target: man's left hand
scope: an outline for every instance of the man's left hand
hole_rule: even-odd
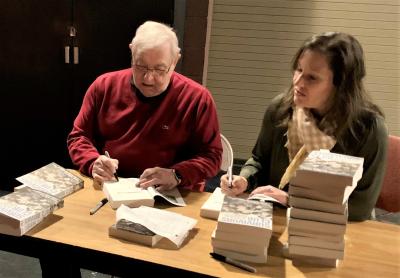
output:
[[[139,178],[138,186],[142,188],[146,188],[152,186],[156,188],[160,191],[165,191],[170,190],[178,185],[178,181],[176,180],[175,175],[172,169],[163,168],[157,167],[149,168],[144,171]]]

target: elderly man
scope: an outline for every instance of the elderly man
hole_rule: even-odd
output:
[[[208,90],[190,79],[174,71],[176,65],[180,57],[180,50],[175,32],[169,27],[158,22],[147,21],[138,28],[130,46],[132,54],[132,68],[104,74],[97,78],[87,91],[80,111],[67,140],[69,153],[74,164],[78,166],[81,172],[92,177],[100,183],[112,179],[118,168],[118,175],[130,177],[140,177],[140,187],[158,186],[160,190],[170,189],[178,185],[193,190],[203,190],[204,180],[215,175],[220,168],[222,149],[219,128],[215,104]],[[107,151],[110,155],[104,155]]]

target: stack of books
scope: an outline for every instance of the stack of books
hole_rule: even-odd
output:
[[[231,197],[225,196],[218,218],[217,226],[212,236],[212,242],[213,252],[233,259],[257,263],[265,263],[267,259],[269,243],[272,232],[272,219],[273,205],[269,202],[264,202]]]
[[[56,163],[51,163],[42,167],[20,177],[16,179],[24,184],[20,186],[16,187],[14,192],[8,194],[0,197],[0,233],[17,236],[21,236],[41,222],[44,218],[50,214],[56,209],[63,207],[64,203],[63,198],[82,188],[83,188],[83,180]]]
[[[288,211],[288,248],[289,256],[296,260],[315,258],[314,262],[328,266],[336,267],[339,259],[343,259],[345,246],[344,237],[346,230],[348,211],[347,202],[350,195],[355,188],[362,175],[363,169],[363,158],[356,157],[333,153],[326,150],[312,151],[296,171],[296,175],[290,180],[289,195],[289,203],[291,207]]]

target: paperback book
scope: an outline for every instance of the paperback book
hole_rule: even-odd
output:
[[[26,187],[19,190],[0,197],[0,233],[12,235],[16,236],[20,236],[24,234],[35,226],[56,209],[63,207],[63,200],[38,190],[33,189],[29,187]]]
[[[124,219],[120,219],[117,223],[112,225],[109,229],[109,235],[113,237],[122,239],[133,242],[139,243],[144,245],[153,247],[155,245],[162,239],[162,236],[156,234],[144,226],[140,224],[129,221]]]
[[[21,176],[16,179],[23,184],[23,185],[16,188],[15,190],[19,190],[19,189],[27,186],[33,189],[47,193],[54,196],[58,198],[63,198],[69,195],[82,188],[83,188],[84,183],[82,179],[76,176],[61,166],[53,162],[22,176]]]

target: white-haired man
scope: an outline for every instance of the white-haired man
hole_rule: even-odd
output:
[[[138,28],[130,46],[132,54],[132,68],[104,74],[97,78],[87,91],[82,106],[67,140],[69,153],[74,164],[78,166],[81,172],[100,182],[112,180],[117,169],[120,176],[140,177],[140,187],[158,186],[160,190],[170,189],[178,185],[193,190],[204,190],[204,180],[215,175],[220,167],[222,150],[218,120],[215,104],[208,90],[192,80],[174,71],[176,65],[180,57],[180,50],[175,32],[168,26],[157,22],[147,21]],[[104,155],[107,150],[111,157]]]

